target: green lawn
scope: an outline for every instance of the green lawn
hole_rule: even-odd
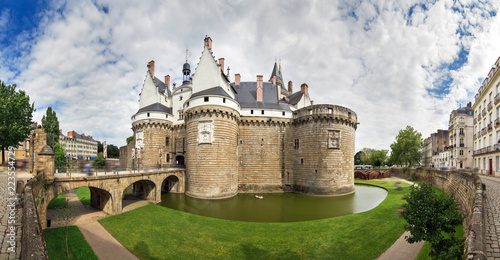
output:
[[[408,192],[408,184],[402,183],[403,190],[395,190],[396,186],[393,181],[383,180],[355,182],[360,183],[367,183],[381,185],[389,190],[387,198],[376,208],[368,212],[322,220],[288,223],[262,223],[231,221],[210,218],[182,212],[155,205],[149,205],[121,214],[99,220],[102,225],[123,245],[141,259],[306,259],[374,259],[380,255],[397,240],[404,230],[404,219],[395,212],[406,202],[400,199]]]
[[[67,203],[65,196],[65,194],[61,193],[63,194],[60,194],[49,202],[47,209],[59,209],[66,208],[68,204]]]
[[[98,259],[80,231],[77,226],[68,226],[68,246],[70,253],[70,259],[80,259],[85,260]],[[64,234],[65,230],[65,226],[60,228],[49,228],[44,230],[43,233],[46,242],[48,254],[50,260],[66,259],[66,251],[65,236]]]
[[[90,200],[91,198],[90,191],[89,187],[82,187],[75,189],[76,193],[77,196],[83,205],[90,205]]]

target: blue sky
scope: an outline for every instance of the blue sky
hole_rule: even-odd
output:
[[[156,74],[161,78],[168,73],[174,82],[181,83],[186,48],[190,50],[189,62],[194,69],[200,57],[205,35],[211,36],[215,58],[223,57],[232,74],[240,73],[244,81],[253,81],[259,73],[269,78],[276,57],[281,60],[285,82],[293,81],[296,90],[301,83],[307,83],[314,104],[329,103],[349,107],[357,113],[360,124],[356,133],[356,151],[363,148],[388,149],[399,130],[411,125],[426,137],[438,129],[447,129],[450,111],[471,102],[479,86],[500,54],[500,24],[497,1],[432,1],[392,0],[354,1],[350,0],[328,1],[172,1],[86,1],[18,1],[0,0],[0,79],[27,91],[36,107],[34,120],[39,122],[49,105],[56,109],[63,132],[76,131],[119,146],[124,145],[126,137],[132,135],[130,117],[138,110],[138,99],[149,61],[156,60]]]

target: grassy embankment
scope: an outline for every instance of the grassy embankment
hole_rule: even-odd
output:
[[[97,259],[97,258],[92,249],[83,236],[77,226],[68,226],[68,246],[70,255],[70,259],[84,259],[86,260]],[[64,234],[66,227],[62,227],[60,228],[53,228],[45,229],[43,232],[45,239],[49,256],[49,259],[67,259],[66,255],[66,251],[65,236]]]
[[[230,221],[210,218],[187,213],[155,205],[149,205],[121,214],[102,219],[99,222],[125,247],[141,259],[254,259],[302,259],[309,258],[352,259],[375,259],[396,241],[403,232],[404,219],[394,212],[406,202],[400,199],[408,192],[409,184],[401,183],[402,189],[397,190],[393,180],[374,181],[357,181],[357,183],[365,183],[376,184],[389,190],[387,198],[377,207],[370,211],[352,215],[320,220],[289,223],[261,223]]]

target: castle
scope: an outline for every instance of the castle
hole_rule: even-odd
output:
[[[134,139],[120,150],[121,167],[132,168],[185,167],[185,194],[195,198],[215,199],[231,197],[240,192],[279,192],[288,191],[316,195],[340,195],[354,192],[354,169],[355,131],[357,127],[357,116],[355,112],[345,107],[330,104],[314,105],[309,96],[307,84],[301,84],[300,91],[294,92],[291,80],[285,89],[281,68],[276,62],[269,80],[265,83],[262,75],[257,75],[255,82],[242,82],[239,74],[234,74],[234,82],[230,82],[229,75],[224,73],[224,59],[215,60],[212,50],[212,40],[208,36],[204,40],[204,48],[194,74],[191,75],[190,63],[183,64],[183,85],[170,87],[170,75],[165,76],[164,82],[155,76],[155,61],[148,62],[148,69],[140,95],[139,110],[131,117]]]

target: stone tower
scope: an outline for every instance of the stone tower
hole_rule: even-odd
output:
[[[238,104],[235,99],[235,93],[223,72],[223,64],[217,64],[211,52],[212,41],[208,36],[205,40],[204,49],[200,61],[192,78],[192,84],[193,94],[186,102],[184,106],[184,118],[186,126],[186,155],[186,194],[192,197],[214,199],[232,197],[238,193],[238,162],[237,145],[238,124],[240,117]]]
[[[165,77],[165,83],[155,77],[154,70],[155,62],[151,60],[148,64],[148,71],[141,91],[139,104],[140,108],[132,117],[132,129],[134,133],[134,148],[127,152],[134,153],[133,168],[156,168],[161,167],[167,163],[165,159],[165,154],[169,152],[168,141],[171,137],[172,133],[172,122],[173,118],[172,111],[168,98],[172,96],[168,85],[169,76]]]
[[[347,108],[335,105],[314,105],[302,108],[294,112],[294,119],[293,124],[294,130],[292,136],[295,148],[292,152],[295,158],[291,165],[294,172],[294,190],[303,193],[319,195],[341,195],[351,193],[355,191],[354,182],[354,177],[355,131],[357,127],[357,116],[355,112]]]

